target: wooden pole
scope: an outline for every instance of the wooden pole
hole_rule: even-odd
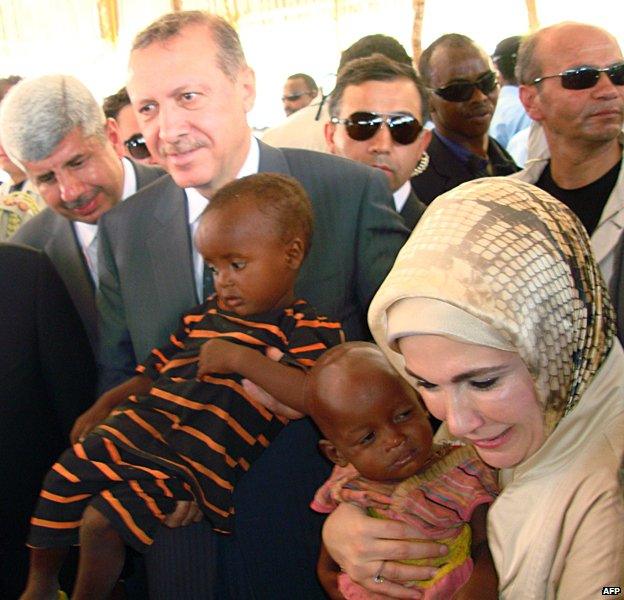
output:
[[[113,44],[116,43],[119,29],[117,0],[98,0],[97,5],[101,38]]]
[[[413,62],[416,67],[420,56],[422,52],[422,31],[425,8],[425,0],[412,0],[413,6],[414,16],[412,34],[412,48]]]
[[[527,11],[528,20],[529,26],[529,31],[534,32],[539,29],[539,21],[536,4],[536,0],[525,0]]]

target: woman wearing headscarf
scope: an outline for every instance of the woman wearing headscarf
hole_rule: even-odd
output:
[[[371,330],[382,351],[419,392],[432,415],[445,422],[441,432],[472,444],[485,462],[498,469],[502,490],[488,514],[488,540],[498,575],[500,597],[507,599],[597,598],[605,586],[621,587],[624,574],[624,496],[617,472],[624,452],[624,353],[615,335],[613,311],[584,229],[572,212],[545,193],[527,184],[502,177],[471,181],[439,197],[426,212],[373,301],[368,314]],[[399,524],[371,519],[343,505],[327,520],[324,535],[327,548],[352,578],[368,588],[395,597],[413,597],[413,591],[396,584],[423,576],[422,568],[396,563],[398,558],[438,555],[441,548],[409,539],[410,531]]]

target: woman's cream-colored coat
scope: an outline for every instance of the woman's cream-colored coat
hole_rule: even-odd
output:
[[[488,520],[488,540],[499,577],[499,587],[502,598],[512,600],[564,599],[577,600],[600,598],[603,586],[624,586],[624,493],[617,476],[624,452],[624,351],[616,341],[609,355],[575,409],[562,419],[540,450],[519,467],[501,471],[500,476],[504,489],[489,511]]]

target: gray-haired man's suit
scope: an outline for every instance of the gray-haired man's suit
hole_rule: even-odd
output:
[[[94,283],[70,220],[57,213],[50,208],[46,208],[22,226],[11,239],[11,242],[24,244],[44,251],[50,258],[68,290],[87,332],[94,354],[98,348],[97,325],[97,315]],[[161,169],[142,165],[130,160],[135,171],[138,190],[165,174]]]

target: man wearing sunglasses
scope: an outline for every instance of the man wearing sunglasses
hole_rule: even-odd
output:
[[[428,169],[412,178],[412,185],[417,195],[427,205],[439,195],[466,181],[485,176],[508,175],[518,170],[513,160],[497,141],[488,135],[491,120],[497,102],[499,90],[498,80],[490,58],[485,51],[466,36],[454,33],[441,36],[422,52],[419,62],[419,71],[424,83],[429,89],[429,104],[430,116],[435,126],[432,139],[427,150],[430,158]]]
[[[288,116],[309,105],[318,96],[318,86],[312,77],[303,73],[297,73],[288,77],[284,85],[282,99],[285,114]]]
[[[611,284],[616,303],[621,310],[624,297],[624,280],[622,276],[622,252],[615,250],[624,229],[624,171],[622,167],[624,135],[621,130],[624,123],[624,59],[617,40],[603,29],[580,23],[563,23],[539,30],[521,44],[517,65],[521,99],[528,113],[539,125],[532,126],[529,148],[533,138],[542,131],[548,146],[537,156],[530,156],[525,169],[516,177],[535,184],[569,206],[580,218],[591,237],[592,246],[606,281]],[[624,324],[624,312],[619,318],[621,329]]]
[[[117,127],[119,134],[115,144],[115,148],[119,156],[124,156],[142,164],[150,164],[154,165],[158,163],[148,150],[142,134],[140,133],[136,117],[133,110],[125,86],[117,92],[105,98],[102,106],[105,116],[109,119],[113,119]]]
[[[319,101],[314,101],[278,125],[267,130],[262,137],[262,141],[274,147],[287,147],[307,149],[323,152],[329,152],[324,133],[324,125],[329,120],[328,105],[329,94],[321,97]],[[395,61],[411,65],[412,60],[398,41],[392,37],[380,34],[372,34],[359,39],[341,53],[338,72],[348,61],[378,53],[382,54]]]
[[[61,75],[52,75],[25,80],[13,87],[1,104],[0,127],[3,144],[11,158],[21,165],[47,205],[45,209],[22,226],[10,240],[44,250],[49,256],[64,282],[88,333],[94,352],[98,346],[95,294],[98,270],[97,246],[98,224],[100,217],[119,202],[162,175],[162,170],[138,164],[117,155],[114,145],[119,140],[117,128],[105,119],[102,109],[88,89],[74,77]]]
[[[330,120],[325,126],[325,135],[330,152],[362,163],[379,170],[386,176],[392,192],[396,210],[400,213],[409,229],[413,229],[426,207],[416,196],[411,188],[410,178],[431,138],[431,132],[422,128],[423,116],[427,93],[413,67],[395,62],[379,53],[369,57],[349,61],[339,72],[329,103]]]

